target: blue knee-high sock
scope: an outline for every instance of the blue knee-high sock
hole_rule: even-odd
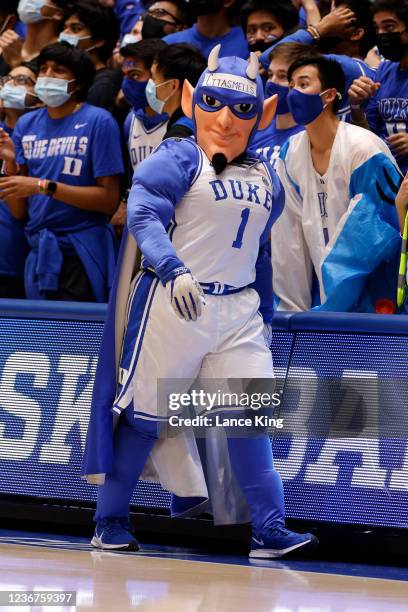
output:
[[[235,475],[242,490],[250,509],[253,529],[256,534],[266,528],[278,525],[283,525],[285,513],[283,485],[279,473],[274,469],[272,449],[269,438],[266,434],[255,437],[242,438],[228,437],[228,446],[231,465]]]
[[[156,424],[151,422],[139,419],[131,421],[127,414],[119,424],[115,432],[114,446],[113,472],[106,476],[104,486],[98,487],[97,506],[94,520],[117,517],[127,518],[129,514],[129,505],[132,494],[148,457],[157,439]]]

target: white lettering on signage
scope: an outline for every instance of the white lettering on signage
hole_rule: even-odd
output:
[[[75,424],[79,425],[82,446],[84,449],[89,418],[93,381],[96,369],[96,359],[90,360],[89,356],[79,355],[61,355],[57,371],[63,376],[63,382],[56,413],[54,425],[50,441],[42,446],[39,459],[42,463],[68,464],[71,458],[72,446],[67,444],[66,439]],[[77,392],[80,376],[91,376],[91,380],[78,396]]]
[[[22,436],[19,438],[7,436],[5,423],[0,422],[0,459],[6,459],[14,461],[22,461],[27,459],[32,453],[35,447],[41,421],[41,409],[39,403],[33,398],[16,390],[17,378],[19,374],[28,374],[33,376],[32,386],[36,389],[45,389],[48,384],[50,369],[50,362],[48,356],[42,353],[24,352],[15,352],[9,356],[5,363],[0,382],[0,405],[3,410],[21,419],[23,423]]]

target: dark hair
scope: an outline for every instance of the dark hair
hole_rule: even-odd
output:
[[[269,61],[280,58],[287,62],[290,65],[299,59],[309,57],[311,58],[320,57],[321,55],[315,48],[305,44],[294,42],[287,42],[274,46],[269,56]]]
[[[240,14],[241,24],[245,34],[246,32],[248,19],[251,13],[258,11],[265,11],[272,14],[286,32],[287,32],[297,27],[299,23],[299,15],[298,11],[292,3],[291,0],[248,0],[242,8]]]
[[[168,46],[161,38],[147,38],[139,41],[135,43],[131,43],[121,48],[119,53],[124,57],[128,57],[142,60],[146,69],[150,69],[155,58],[159,52],[168,47]]]
[[[19,0],[1,0],[0,11],[0,13],[5,14],[17,14],[17,10],[19,2]]]
[[[346,6],[349,9],[355,14],[356,23],[355,24],[356,28],[363,28],[365,32],[364,36],[360,41],[360,51],[362,56],[365,57],[370,49],[374,46],[374,30],[372,20],[372,4],[371,0],[335,0],[335,6],[338,7],[342,5]]]
[[[71,70],[77,82],[81,87],[74,95],[78,101],[85,101],[88,90],[92,83],[95,75],[95,68],[89,54],[65,42],[49,44],[43,48],[37,59],[38,68],[47,61],[54,61],[66,67]]]
[[[375,14],[381,11],[386,11],[394,13],[397,17],[399,19],[404,22],[405,25],[408,29],[408,0],[375,0],[372,6],[372,14]]]
[[[103,6],[96,0],[76,0],[70,4],[68,11],[65,14],[65,20],[69,17],[74,15],[78,17],[79,21],[85,25],[90,31],[93,39],[97,39],[105,41],[104,45],[94,50],[98,55],[102,62],[106,62],[111,55],[119,37],[119,23],[112,8]]]
[[[239,16],[243,6],[245,4],[246,0],[235,0],[232,6],[228,7],[227,10],[227,14],[228,18],[234,21],[236,17],[238,17]]]
[[[157,68],[163,75],[167,79],[179,79],[181,88],[186,78],[195,87],[203,71],[206,69],[207,63],[200,51],[192,45],[181,43],[179,44],[173,44],[168,46],[157,54],[155,61]]]
[[[38,74],[38,67],[37,58],[34,58],[34,59],[26,61],[21,62],[18,66],[21,66],[26,68],[30,70],[36,75]]]
[[[343,98],[346,85],[345,75],[341,66],[337,61],[321,56],[313,58],[312,57],[299,59],[292,64],[289,68],[287,77],[289,82],[292,80],[293,73],[298,69],[304,66],[315,66],[317,69],[319,77],[322,87],[322,91],[333,87]],[[342,101],[337,96],[333,103],[333,110],[335,114],[341,106]]]
[[[55,6],[59,8],[62,11],[63,15],[63,19],[65,19],[69,13],[71,7],[73,3],[72,0],[51,0]]]
[[[188,1],[182,0],[167,0],[172,4],[178,9],[179,15],[179,19],[186,25],[190,25],[194,22],[194,18],[192,17],[190,8],[189,7]],[[147,9],[158,0],[151,0],[144,3]]]

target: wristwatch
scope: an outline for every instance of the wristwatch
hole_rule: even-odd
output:
[[[40,179],[38,182],[38,188],[40,193],[49,196],[53,196],[55,193],[57,189],[57,183],[53,181],[49,181],[46,179]]]
[[[48,181],[48,183],[46,189],[47,195],[52,196],[54,195],[57,189],[57,183],[53,181]]]

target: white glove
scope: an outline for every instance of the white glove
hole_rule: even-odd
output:
[[[178,317],[183,320],[190,321],[195,321],[202,313],[202,305],[206,305],[203,291],[200,285],[190,272],[186,272],[174,278],[166,283],[166,289],[172,306]]]
[[[267,348],[271,350],[272,346],[272,325],[269,323],[264,323],[263,330],[263,335],[265,343],[267,347]]]

